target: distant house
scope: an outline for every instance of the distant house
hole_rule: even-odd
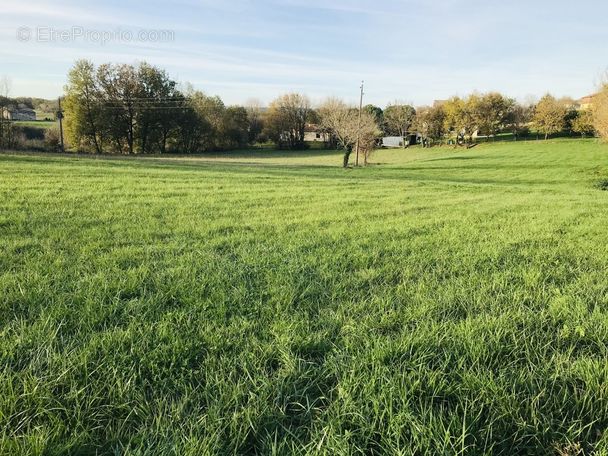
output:
[[[579,100],[578,101],[578,106],[580,110],[586,110],[590,109],[593,105],[593,101],[596,96],[596,94],[592,94],[584,97]]]
[[[305,128],[304,137],[304,142],[327,142],[329,139],[327,133],[323,132],[319,126],[314,124],[307,124]]]
[[[16,121],[36,121],[36,111],[30,108],[21,106],[16,108],[8,108],[6,111],[5,109],[3,114],[5,119]]]
[[[418,138],[418,134],[410,134],[405,137],[397,136],[387,136],[382,138],[381,146],[387,148],[402,148],[411,145],[417,144]]]

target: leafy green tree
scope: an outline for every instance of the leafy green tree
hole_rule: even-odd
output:
[[[107,120],[104,116],[104,106],[95,68],[92,62],[85,60],[78,60],[68,74],[68,82],[65,88],[65,95],[63,105],[65,116],[65,130],[68,141],[79,149],[88,149],[92,147],[95,153],[103,153],[107,129],[105,124]]]
[[[220,148],[242,147],[249,139],[249,124],[246,109],[238,107],[226,108],[220,97],[210,97],[187,86],[185,94],[178,90],[176,82],[163,70],[143,62],[137,66],[104,64],[96,68],[91,62],[78,61],[71,70],[66,88],[66,119],[70,136],[74,139],[73,143],[80,149],[92,148],[100,154],[106,145],[112,145],[112,150],[122,153],[163,153],[171,149],[194,152]]]
[[[378,127],[378,129],[384,133],[386,129],[386,125],[385,121],[384,112],[380,107],[370,104],[363,107],[363,111],[364,111],[370,114],[376,123]]]
[[[138,113],[140,102],[138,97],[141,93],[138,75],[136,70],[132,65],[122,64],[115,65],[111,64],[103,64],[98,67],[97,78],[102,95],[104,106],[104,117],[103,122],[107,129],[115,150],[121,153],[133,154],[135,150]]]
[[[137,144],[139,153],[147,153],[157,151],[164,154],[167,148],[167,144],[172,134],[177,127],[175,110],[183,106],[184,98],[177,88],[177,83],[169,77],[165,71],[144,62],[137,68],[138,87],[138,94],[136,121],[137,129]]]
[[[208,148],[213,136],[213,127],[204,115],[204,108],[201,107],[204,103],[202,99],[207,97],[201,92],[188,87],[186,96],[185,107],[183,110],[178,110],[176,116],[178,124],[177,137],[176,141],[177,149],[185,153],[193,153],[205,150]]]
[[[220,98],[208,96],[202,92],[194,90],[188,86],[186,93],[186,100],[187,107],[180,116],[178,135],[179,141],[179,148],[187,153],[191,153],[211,150],[217,147],[218,137],[218,132],[222,125],[225,106]]]
[[[222,119],[222,124],[221,128],[218,132],[222,142],[221,147],[227,149],[238,148],[245,147],[249,141],[249,124],[247,110],[243,107],[233,106],[225,109]]]

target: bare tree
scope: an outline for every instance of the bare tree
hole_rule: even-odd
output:
[[[414,121],[416,111],[411,105],[395,103],[388,106],[384,112],[384,117],[388,133],[394,135],[404,138],[408,133]],[[403,140],[403,148],[407,147],[407,142]]]
[[[248,118],[249,124],[249,142],[253,144],[260,139],[260,136],[263,130],[264,125],[263,112],[263,107],[262,103],[259,99],[251,98],[246,101],[245,106]]]
[[[376,142],[378,137],[381,136],[382,132],[379,127],[373,114],[369,112],[362,112],[361,121],[359,124],[359,150],[363,153],[364,161],[364,165],[368,165],[370,157],[376,148]]]
[[[0,78],[0,96],[7,98],[9,97],[12,86],[12,82],[10,78],[8,76],[4,75]]]
[[[10,141],[10,130],[11,126],[8,117],[8,107],[10,103],[10,99],[9,97],[12,85],[10,78],[5,75],[0,78],[0,146],[6,146]]]
[[[358,110],[345,104],[342,100],[335,98],[328,98],[318,109],[321,126],[332,135],[344,150],[343,163],[343,167],[347,167],[349,163],[349,159],[354,146],[359,138],[359,146],[364,158],[364,163],[367,164],[370,156],[375,148],[376,139],[381,133],[376,122],[374,115],[366,110],[361,113],[361,121],[359,124],[359,115]]]

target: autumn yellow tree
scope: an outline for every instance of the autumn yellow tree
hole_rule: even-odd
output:
[[[556,99],[552,95],[547,94],[539,101],[535,108],[533,120],[534,124],[539,132],[543,134],[546,140],[550,134],[560,133],[565,127],[567,108],[565,104]]]
[[[599,93],[594,97],[593,106],[593,124],[596,131],[603,140],[608,140],[608,83],[605,83]]]
[[[455,144],[463,146],[472,143],[474,134],[478,129],[478,121],[475,113],[480,99],[479,95],[474,94],[465,99],[462,99],[456,96],[449,99],[442,106],[444,114],[444,122],[445,131],[449,134],[454,137]]]
[[[588,135],[593,135],[595,131],[594,124],[594,118],[592,110],[587,109],[585,110],[577,111],[576,116],[572,121],[572,131],[581,134],[582,137],[586,137]]]
[[[444,108],[440,105],[431,107],[427,106],[417,108],[417,112],[414,119],[413,128],[420,135],[422,147],[431,147],[433,143],[442,139],[445,133],[446,115]]]
[[[273,140],[280,148],[297,149],[302,149],[306,147],[304,139],[306,124],[312,120],[314,115],[310,101],[307,96],[296,93],[290,93],[279,97],[270,104],[266,117],[265,131],[269,138]]]

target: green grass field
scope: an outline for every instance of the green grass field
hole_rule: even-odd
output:
[[[444,148],[379,151],[369,168],[342,170],[337,152],[241,152],[192,157],[126,159],[0,154],[0,454],[63,455],[127,454],[132,455],[325,454],[552,455],[608,454],[608,190],[608,147],[586,139],[486,144],[467,151]]]
[[[53,121],[39,120],[34,121],[14,121],[13,124],[19,126],[31,127],[43,129],[47,129],[55,127],[58,127],[58,122]]]

